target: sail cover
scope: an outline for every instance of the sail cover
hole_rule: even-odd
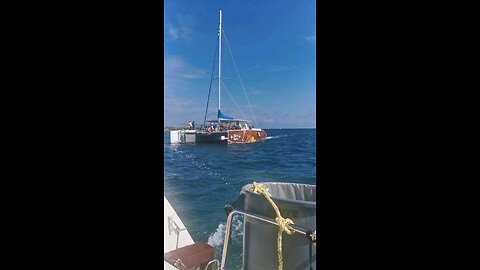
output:
[[[228,116],[227,116],[223,114],[219,109],[218,111],[218,118],[221,119],[228,119],[230,120],[235,118]]]

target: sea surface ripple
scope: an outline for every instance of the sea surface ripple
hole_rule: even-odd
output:
[[[316,129],[267,129],[267,141],[248,144],[219,145],[213,144],[180,144],[174,145],[169,143],[169,132],[164,132],[164,194],[170,202],[185,225],[194,240],[207,242],[216,247],[218,260],[220,258],[225,230],[226,216],[224,206],[233,202],[244,185],[254,182],[287,182],[311,184],[316,184]],[[235,218],[233,225],[232,238],[227,262],[230,269],[240,269],[242,262],[241,250],[243,241],[242,218]]]

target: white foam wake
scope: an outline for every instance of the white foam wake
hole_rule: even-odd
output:
[[[266,139],[275,139],[287,137],[290,135],[284,135],[286,134],[282,135],[272,136],[267,136]]]
[[[220,223],[217,228],[215,232],[210,235],[207,242],[208,244],[214,247],[220,246],[223,242],[224,240],[224,236],[226,229],[226,227],[224,223]]]
[[[223,222],[218,225],[218,226],[215,232],[212,233],[209,237],[207,243],[213,247],[217,247],[223,245],[224,240],[226,231],[226,224]],[[232,221],[231,235],[231,239],[236,242],[242,241],[243,237],[243,223],[240,217],[235,215]]]

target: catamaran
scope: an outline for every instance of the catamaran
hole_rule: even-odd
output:
[[[251,121],[244,119],[238,119],[223,114],[221,110],[221,91],[222,79],[221,75],[222,37],[222,12],[220,9],[220,16],[218,36],[218,104],[217,119],[213,120],[206,120],[208,109],[208,105],[210,97],[211,84],[210,82],[210,87],[208,96],[204,122],[201,128],[196,129],[193,125],[187,129],[170,131],[170,143],[226,143],[230,144],[235,143],[250,143],[265,140],[267,136],[266,132],[259,128],[255,128]],[[211,83],[213,81],[213,69],[212,72],[212,76]]]

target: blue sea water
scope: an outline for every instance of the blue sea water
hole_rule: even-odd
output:
[[[226,216],[224,206],[231,203],[237,198],[242,187],[247,184],[255,182],[287,182],[311,184],[316,184],[316,129],[267,129],[267,141],[245,144],[218,145],[214,144],[170,144],[169,132],[164,132],[164,194],[170,202],[185,225],[194,240],[207,242],[211,245],[216,247],[218,260],[220,258],[225,230]],[[228,249],[229,253],[227,263],[228,269],[241,269],[242,257],[243,226],[241,218],[235,218],[233,224],[232,239]]]

